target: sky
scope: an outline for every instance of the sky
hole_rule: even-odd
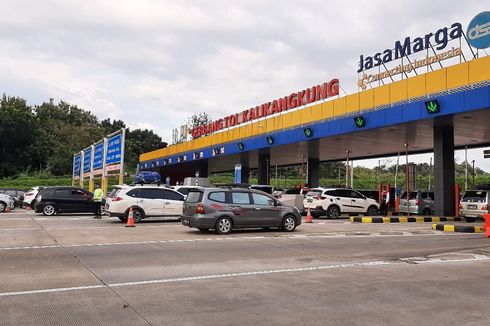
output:
[[[394,42],[409,36],[416,37],[460,21],[464,28],[477,13],[489,10],[489,0],[469,1],[386,1],[382,0],[364,1],[269,1],[261,0],[233,1],[102,0],[96,1],[62,0],[0,0],[2,11],[0,19],[0,90],[8,95],[24,97],[31,106],[51,99],[68,101],[96,114],[99,118],[123,119],[130,128],[149,128],[171,143],[171,130],[180,126],[194,113],[205,112],[213,119],[222,117],[335,78],[339,79],[346,93],[357,93],[357,65],[361,54],[369,55],[393,46]],[[468,159],[486,171],[490,171],[490,159],[483,160],[482,149],[468,151]],[[428,161],[428,155],[413,156],[414,161]],[[366,166],[377,166],[377,160],[361,161]]]

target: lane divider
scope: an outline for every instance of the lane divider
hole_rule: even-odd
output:
[[[458,221],[462,221],[465,219],[458,217],[436,217],[438,216],[430,217],[417,216],[415,217],[350,217],[350,222],[367,223],[416,223],[435,222]]]
[[[448,232],[452,232],[473,233],[483,233],[485,229],[481,226],[465,226],[457,225],[437,224],[432,224],[432,229],[434,230]]]

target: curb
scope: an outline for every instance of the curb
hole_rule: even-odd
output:
[[[459,221],[463,221],[465,219],[458,217],[423,217],[417,216],[419,217],[350,217],[350,222],[367,223],[414,223],[435,222]]]
[[[482,226],[465,226],[438,224],[432,224],[432,229],[434,230],[448,232],[452,232],[473,233],[483,233],[484,231],[484,227]]]

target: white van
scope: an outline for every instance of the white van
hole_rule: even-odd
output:
[[[467,222],[472,222],[479,218],[483,218],[483,214],[489,213],[490,194],[490,190],[467,190],[460,201],[459,207],[460,209],[460,216],[464,217]]]

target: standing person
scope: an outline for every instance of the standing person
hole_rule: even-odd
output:
[[[99,219],[101,219],[102,218],[101,213],[101,207],[102,203],[103,193],[102,189],[100,188],[100,184],[97,184],[93,194],[94,194],[93,198],[94,206],[94,214],[95,214],[94,218]]]

